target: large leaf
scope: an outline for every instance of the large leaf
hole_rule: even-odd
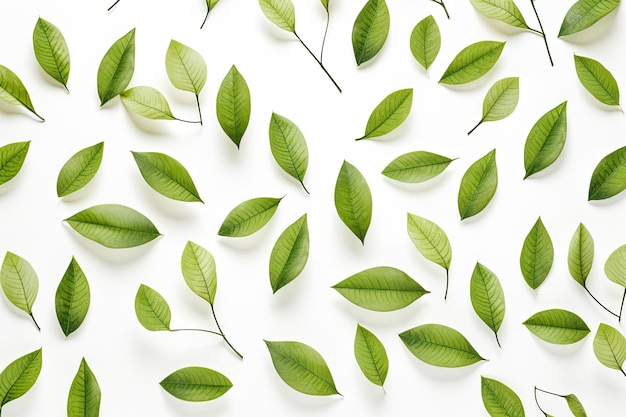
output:
[[[218,122],[223,130],[235,144],[239,148],[240,144],[249,122],[251,111],[251,100],[249,88],[244,78],[239,72],[234,64],[223,80],[218,91],[216,101],[216,111]]]
[[[410,49],[413,56],[419,64],[427,71],[436,58],[440,50],[441,42],[441,36],[439,28],[433,16],[429,15],[417,24],[412,31],[410,38]]]
[[[151,241],[161,235],[155,226],[147,217],[135,210],[126,206],[115,204],[102,204],[85,209],[64,220],[77,232],[87,238],[110,248],[127,248],[141,245]]]
[[[374,384],[383,387],[388,372],[389,362],[385,348],[378,338],[371,332],[359,324],[357,327],[354,343],[354,354],[359,367],[367,379]]]
[[[480,319],[494,332],[498,345],[500,345],[498,337],[498,332],[502,324],[505,314],[505,299],[503,289],[497,276],[490,270],[483,265],[477,262],[472,274],[470,281],[470,299],[474,310]]]
[[[83,149],[74,154],[63,166],[58,175],[56,188],[58,197],[66,196],[82,188],[90,182],[96,174],[101,164],[104,148],[104,141]]]
[[[217,235],[232,237],[242,237],[250,235],[256,232],[266,225],[273,216],[282,198],[277,198],[261,197],[248,200],[241,203],[231,210],[220,227]]]
[[[588,200],[600,200],[609,198],[614,196],[626,189],[626,145],[610,153],[601,160],[593,171],[590,183],[588,195]]]
[[[524,417],[525,413],[522,402],[516,393],[503,383],[499,381],[481,376],[481,393],[484,406],[491,417]]]
[[[10,363],[0,374],[0,413],[5,404],[22,396],[30,390],[37,380],[41,370],[42,364],[42,350],[41,348],[17,359]]]
[[[357,273],[332,286],[336,290],[349,301],[363,308],[375,311],[392,311],[406,307],[425,294],[430,293],[413,279],[401,270],[391,267],[382,266],[367,269]]]
[[[211,253],[201,246],[191,241],[188,241],[183,251],[181,258],[181,268],[183,277],[187,286],[197,295],[213,306],[217,288],[217,276],[215,260]]]
[[[591,93],[596,99],[605,104],[611,106],[619,106],[620,97],[618,84],[610,71],[605,68],[601,63],[593,59],[581,56],[574,55],[575,66],[577,75],[581,83],[589,93]]]
[[[20,142],[13,143],[0,147],[0,186],[14,178],[18,174],[22,167],[29,150],[30,141]]]
[[[305,344],[293,341],[270,341],[264,340],[269,351],[275,370],[283,381],[288,385],[295,390],[305,394],[323,396],[328,395],[339,394],[328,366],[323,358],[316,350]]]
[[[454,159],[426,151],[414,151],[402,155],[396,158],[392,161],[383,169],[382,174],[392,179],[407,183],[418,183],[426,181],[435,177],[442,173]]]
[[[136,316],[141,325],[148,330],[153,331],[170,331],[171,312],[170,308],[166,301],[161,294],[147,285],[141,284],[137,292],[135,299],[135,310]]]
[[[355,140],[361,140],[386,135],[401,125],[405,121],[409,114],[412,106],[413,92],[413,88],[409,88],[396,91],[388,95],[378,104],[369,117],[365,130],[364,136]]]
[[[445,84],[455,85],[468,83],[478,79],[485,75],[497,62],[505,46],[505,42],[489,41],[482,41],[470,45],[462,50],[457,54],[444,73],[439,82]]]
[[[36,59],[44,71],[54,79],[63,85],[66,90],[70,71],[70,57],[68,47],[64,37],[58,28],[50,22],[40,17],[39,16],[32,34],[34,52]]]
[[[78,329],[86,317],[90,304],[90,288],[86,277],[83,271],[74,257],[72,259],[59,284],[55,296],[55,308],[58,321],[62,330],[66,337]]]
[[[100,63],[97,76],[97,87],[101,105],[103,105],[124,91],[130,82],[134,72],[135,60],[135,28],[134,28],[114,43],[105,54]]]
[[[569,271],[574,280],[584,287],[586,287],[586,281],[592,266],[594,255],[594,240],[587,228],[581,223],[580,223],[571,240],[568,251],[568,265]]]
[[[308,166],[308,149],[304,136],[295,123],[288,119],[273,112],[269,127],[269,139],[271,152],[275,160],[282,169],[291,176],[301,183],[304,190],[308,192],[303,182]]]
[[[372,215],[372,196],[368,185],[365,179],[358,169],[344,160],[336,181],[334,197],[335,207],[339,216],[342,221],[359,239],[364,245],[364,240],[370,224]]]
[[[79,368],[71,385],[67,405],[67,413],[68,417],[99,417],[101,398],[101,391],[97,379],[84,358],[80,362]]]
[[[566,114],[567,104],[567,100],[543,115],[534,125],[530,131],[526,140],[524,150],[524,165],[526,173],[524,179],[546,168],[556,161],[563,149],[565,145],[567,133],[567,118]]]
[[[171,83],[178,89],[191,92],[198,96],[203,88],[205,84],[207,76],[207,69],[205,61],[197,51],[172,39],[168,47],[165,64],[168,77]]]
[[[165,154],[156,152],[137,152],[131,151],[133,156],[142,176],[149,186],[161,194],[169,198],[180,201],[189,202],[203,202],[187,169],[179,162],[173,158]]]
[[[552,266],[554,257],[554,251],[552,241],[540,217],[539,217],[525,238],[520,257],[520,266],[522,274],[527,284],[533,289],[537,289],[544,281],[547,277]]]
[[[193,366],[180,369],[170,374],[160,382],[161,387],[174,397],[186,401],[198,402],[213,400],[225,394],[233,385],[231,381],[224,375],[214,370],[202,367],[197,367]]]
[[[295,26],[296,22],[294,6],[291,0],[259,0],[260,7],[265,16],[273,23],[280,28],[289,32],[295,33]]]
[[[35,110],[28,92],[19,77],[9,69],[4,66],[0,65],[0,99],[10,104],[23,106],[36,116],[42,121],[44,120]]]
[[[569,9],[562,23],[558,36],[560,37],[576,33],[588,28],[617,8],[621,0],[579,0]]]
[[[125,107],[132,112],[149,119],[158,120],[176,120],[172,112],[166,99],[161,92],[152,87],[146,86],[137,86],[124,91],[119,95]]]
[[[626,287],[626,245],[622,245],[612,252],[610,256],[607,258],[604,269],[606,276],[613,282],[621,286]]]
[[[575,394],[569,394],[564,396],[568,406],[574,417],[587,417],[587,414],[582,404]]]
[[[584,321],[577,315],[569,311],[560,309],[551,309],[536,313],[525,321],[523,323],[531,332],[544,341],[555,344],[571,344],[579,341],[586,337],[590,330]]]
[[[352,43],[355,59],[358,66],[372,59],[382,48],[388,36],[390,24],[390,17],[388,8],[385,0],[368,0],[358,15],[354,23],[352,33]]]
[[[470,0],[474,8],[485,17],[498,20],[512,26],[523,29],[529,29],[529,28],[522,14],[513,0]]]
[[[626,338],[616,329],[604,323],[600,323],[593,342],[593,348],[596,358],[605,366],[611,369],[623,371],[623,366],[626,359]]]
[[[279,237],[274,245],[270,256],[269,267],[269,275],[271,287],[274,293],[292,281],[301,273],[305,266],[309,255],[309,233],[306,213],[292,224],[286,228]]]
[[[39,327],[36,322],[33,315],[32,309],[38,294],[39,286],[39,280],[37,275],[31,264],[23,258],[11,252],[7,252],[4,258],[0,272],[0,283],[7,298],[12,304],[29,315],[39,330]]]
[[[519,100],[519,77],[511,77],[496,81],[488,91],[484,99],[483,104],[482,117],[478,123],[468,134],[470,134],[480,125],[484,122],[500,120],[510,115],[515,109]]]
[[[435,366],[453,368],[467,366],[478,362],[484,360],[469,342],[461,333],[454,329],[440,324],[424,324],[405,331],[399,334],[400,338],[412,354],[424,362]]]
[[[496,160],[496,150],[493,149],[470,166],[463,176],[460,185],[458,196],[458,208],[461,220],[468,218],[477,214],[483,210],[489,203],[495,194],[498,183],[498,178]]]

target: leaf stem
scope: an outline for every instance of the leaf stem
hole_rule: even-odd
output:
[[[442,6],[446,15],[448,19],[449,20],[450,20],[450,16],[446,7],[443,1],[444,0],[430,0]]]
[[[120,0],[116,0],[107,10],[109,13],[120,1]]]
[[[217,319],[213,305],[212,303],[211,305],[211,310],[216,324],[221,335],[224,340],[237,356],[241,359],[243,359],[243,357],[234,347],[229,341],[224,333],[221,328]]]
[[[327,10],[327,16],[324,34],[320,53],[320,57],[319,62],[322,63],[323,61],[323,55],[329,26],[330,16],[328,9]]]
[[[549,416],[543,409],[539,403],[537,395],[537,391],[548,393],[548,392],[544,391],[540,389],[535,386],[534,389],[534,396],[536,404],[540,411],[543,413],[545,417],[547,417]],[[549,393],[549,394],[553,394],[551,393]]]
[[[449,270],[450,269],[446,268],[446,284],[444,296],[444,301],[447,300],[448,291],[449,285]]]
[[[497,343],[499,348],[501,348],[502,347],[500,342],[499,340],[498,333],[496,332],[494,332],[496,340]]]
[[[551,65],[553,68],[554,64],[553,61],[545,33],[544,29],[537,10],[535,6],[535,0],[530,0],[531,4],[539,25],[540,29],[540,31],[532,30],[532,31],[540,34],[543,38]]]
[[[333,83],[340,93],[342,92],[341,88],[339,86],[327,70],[322,63],[313,53],[308,47],[302,40],[296,32],[294,30],[294,34],[298,40],[305,48],[309,53],[316,61],[329,78]]]
[[[201,109],[199,101],[199,96],[200,95],[196,94],[196,99],[198,111],[200,120],[199,119],[199,123],[202,125],[203,124],[202,117]]]
[[[621,304],[620,311],[618,318],[618,322],[621,322],[622,315],[624,307],[624,303],[626,300],[626,287],[625,289]]]
[[[303,180],[300,179],[299,181],[301,184],[303,188],[308,195],[310,195],[310,193],[304,184]]]
[[[208,18],[211,10],[207,3],[207,11],[203,21],[200,27],[200,29],[202,29],[207,21]]]
[[[472,133],[483,123],[484,119],[481,119],[467,134],[468,136]]]
[[[619,315],[613,312],[603,305],[590,291],[585,285],[584,287],[587,292],[597,304],[601,306],[601,307],[612,315],[618,318],[620,317]]]
[[[41,331],[41,329],[34,317],[35,316],[31,313],[29,313],[30,316],[38,331]]]
[[[170,332],[190,331],[203,332],[204,332],[212,334],[222,337],[223,337],[223,334],[221,333],[210,330],[203,329],[189,328],[182,328],[178,329],[169,329]]]

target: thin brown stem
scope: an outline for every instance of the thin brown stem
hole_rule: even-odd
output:
[[[548,393],[547,392],[540,389],[538,389],[535,385],[534,390],[534,396],[536,404],[539,409],[544,415],[546,417],[550,416],[549,415],[549,414],[544,411],[539,403],[537,396],[537,392],[539,391]]]
[[[109,13],[120,1],[120,0],[116,0],[107,10]]]
[[[207,3],[207,11],[203,21],[200,27],[200,29],[202,29],[207,21],[209,14],[211,10]]]
[[[41,331],[41,329],[34,317],[35,316],[31,313],[29,314],[38,331]]]
[[[202,117],[201,109],[199,101],[199,95],[197,94],[195,95],[196,99],[199,116],[199,122],[201,125],[203,124]]]
[[[532,31],[540,34],[543,38],[546,48],[550,62],[551,66],[554,66],[553,60],[551,54],[543,26],[536,8],[535,5],[535,0],[530,0],[531,4],[539,25],[540,29],[540,31],[532,30],[531,28]]]
[[[199,332],[203,332],[213,334],[218,336],[223,337],[223,334],[210,330],[203,329],[189,328],[181,328],[179,329],[169,329],[170,332],[192,331]]]
[[[618,318],[621,316],[613,312],[603,305],[590,291],[585,285],[584,287],[587,292],[598,305],[599,305],[605,310],[612,315]]]
[[[443,1],[444,0],[430,0],[442,6],[446,15],[446,16],[450,21],[450,16],[446,7]]]

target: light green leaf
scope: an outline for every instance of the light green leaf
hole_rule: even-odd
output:
[[[565,145],[567,133],[567,118],[566,114],[567,104],[567,100],[549,111],[540,118],[531,129],[525,142],[524,155],[524,164],[526,172],[524,179],[536,173],[541,171],[554,163],[561,153]]]
[[[131,151],[143,178],[152,189],[169,198],[180,201],[189,202],[203,202],[199,194],[191,177],[185,167],[179,162],[173,158],[165,154],[156,152],[137,152]]]
[[[594,240],[587,228],[581,223],[580,223],[570,242],[568,253],[568,265],[569,271],[574,280],[584,287],[586,287],[586,281],[592,266],[594,255]]]
[[[301,273],[305,266],[309,255],[309,233],[306,213],[292,224],[285,229],[275,243],[270,256],[269,267],[269,274],[271,286],[274,293],[295,279]]]
[[[35,110],[28,92],[19,77],[9,69],[4,66],[0,65],[0,99],[10,104],[23,106],[31,112],[42,121],[45,121]]]
[[[584,321],[577,315],[566,310],[558,309],[551,309],[536,313],[525,321],[523,323],[531,332],[541,339],[549,343],[558,344],[571,344],[579,341],[586,337],[590,330]]]
[[[544,281],[547,277],[552,266],[554,255],[554,251],[552,241],[540,217],[539,217],[526,237],[522,249],[520,257],[520,266],[522,274],[527,284],[533,289],[537,289]]]
[[[25,142],[19,142],[13,143],[0,147],[0,186],[12,179],[18,174],[22,167],[28,152],[30,144],[30,140]]]
[[[153,331],[170,331],[171,309],[161,294],[147,285],[141,284],[137,292],[135,299],[135,310],[136,316],[141,325],[148,330]]]
[[[354,343],[354,352],[357,363],[359,367],[367,379],[374,384],[383,387],[388,371],[389,363],[387,354],[383,345],[377,337],[358,323]]]
[[[613,282],[621,286],[626,287],[626,245],[622,245],[611,253],[611,254],[607,259],[604,269],[606,276]]]
[[[101,391],[97,379],[84,358],[80,362],[79,368],[71,386],[68,398],[67,409],[68,417],[99,417],[101,398]]]
[[[506,42],[489,41],[482,41],[470,45],[459,52],[455,57],[444,73],[439,82],[440,83],[452,85],[464,84],[478,79],[485,75],[497,62],[504,48]]]
[[[582,404],[575,394],[569,394],[564,397],[570,410],[575,417],[587,417],[587,414]]]
[[[382,48],[388,36],[390,24],[390,17],[388,8],[385,0],[368,0],[358,15],[354,23],[352,33],[352,43],[355,59],[358,66],[372,59]]]
[[[223,130],[238,148],[249,123],[251,111],[251,101],[249,88],[245,80],[234,65],[233,65],[221,83],[217,96],[216,103],[216,112],[218,121]]]
[[[609,198],[614,196],[626,189],[626,145],[610,153],[601,160],[593,171],[590,183],[588,195],[588,200],[600,200]]]
[[[593,59],[581,56],[574,55],[575,66],[577,75],[581,83],[589,93],[591,93],[596,99],[605,104],[611,106],[619,106],[620,95],[619,92],[619,87],[612,73],[608,70],[599,62]]]
[[[368,120],[365,131],[364,136],[356,139],[359,140],[382,136],[387,134],[399,127],[409,115],[412,106],[413,92],[413,88],[409,88],[396,91],[390,94],[381,101],[372,112]]]
[[[321,396],[339,394],[328,366],[323,358],[316,350],[305,344],[293,341],[270,341],[264,340],[270,354],[275,369],[282,380],[288,385],[295,390],[305,394]]]
[[[524,417],[525,413],[522,402],[516,393],[503,383],[499,381],[481,376],[481,394],[485,408],[491,417]]]
[[[296,22],[294,6],[291,0],[259,0],[260,7],[265,16],[273,23],[280,28],[291,33],[295,33],[295,26]]]
[[[418,183],[426,181],[435,177],[442,173],[454,159],[425,151],[416,151],[404,154],[396,158],[387,165],[382,172],[383,175],[395,180],[407,183]]]
[[[465,173],[462,178],[458,195],[458,208],[461,220],[474,216],[483,210],[489,203],[495,194],[498,183],[498,179],[496,159],[496,150],[494,149],[472,164]]]
[[[477,262],[472,274],[470,281],[470,299],[474,310],[478,316],[494,333],[499,346],[498,332],[502,324],[505,314],[505,299],[503,289],[497,276],[490,270],[483,265]]]
[[[176,120],[172,113],[166,98],[157,90],[151,87],[145,86],[137,86],[124,91],[119,95],[125,107],[130,111],[146,118],[156,120]]]
[[[412,31],[410,38],[410,49],[413,56],[419,64],[427,70],[437,57],[440,50],[441,42],[441,36],[439,27],[432,15],[429,15],[417,24]]]
[[[207,76],[207,69],[206,64],[202,56],[195,50],[172,39],[168,47],[166,54],[166,72],[171,83],[178,89],[194,93],[198,97],[205,84]]]
[[[256,232],[266,225],[273,216],[282,198],[277,198],[261,197],[248,200],[238,205],[230,211],[220,227],[217,235],[232,237],[242,237],[250,235]]]
[[[104,147],[104,141],[81,150],[76,153],[64,164],[59,173],[56,187],[58,197],[66,196],[81,189],[91,181],[96,174],[101,164]]]
[[[517,28],[525,29],[529,29],[529,28],[522,14],[513,0],[470,0],[473,6],[479,13],[488,18],[497,20]]]
[[[515,109],[519,100],[519,77],[511,77],[496,81],[488,91],[484,99],[483,106],[483,114],[481,119],[475,127],[467,133],[469,135],[484,122],[500,120],[510,115]]]
[[[73,256],[72,259],[61,280],[57,288],[55,299],[55,307],[57,318],[62,330],[66,337],[78,329],[84,320],[89,309],[90,303],[90,288],[86,277],[84,273],[76,260]]]
[[[321,0],[321,2],[323,6],[326,10],[327,11],[328,11],[329,5],[329,0]]]
[[[609,325],[602,323],[599,324],[593,343],[593,348],[596,358],[605,366],[611,369],[618,370],[624,372],[622,368],[626,359],[626,338],[616,329]]]
[[[375,311],[392,311],[404,308],[429,292],[412,278],[402,271],[392,267],[382,266],[367,269],[357,273],[336,284],[332,287],[348,300],[358,306]]]
[[[39,280],[37,275],[31,264],[23,258],[11,252],[7,252],[3,261],[0,271],[0,283],[7,299],[15,306],[29,315],[38,329],[40,329],[33,315],[32,309],[38,294],[39,284]]]
[[[271,152],[275,160],[281,168],[291,176],[300,182],[306,192],[309,193],[303,182],[308,166],[308,148],[304,136],[298,127],[290,120],[273,112],[269,127],[269,139]]]
[[[97,85],[101,106],[123,92],[130,82],[134,72],[135,60],[135,27],[131,31],[116,41],[108,50],[102,59],[99,66],[97,77]]]
[[[70,59],[69,50],[64,37],[58,28],[50,22],[40,17],[37,21],[32,35],[34,52],[36,59],[44,71],[54,79],[63,85],[66,90],[70,71]]]
[[[64,220],[77,232],[87,238],[110,248],[127,248],[141,245],[151,241],[161,235],[153,223],[146,216],[131,208],[116,204],[102,204],[85,209]]]
[[[370,224],[372,215],[372,196],[368,185],[365,179],[357,168],[344,160],[336,182],[334,198],[336,210],[341,220],[359,239],[364,245],[364,240]]]
[[[621,0],[579,0],[569,9],[561,25],[558,37],[570,35],[581,31],[593,25],[602,18],[610,13],[619,6]]]
[[[42,350],[41,348],[12,361],[0,374],[0,413],[5,404],[22,396],[30,390],[37,380],[41,370],[42,364]]]
[[[424,362],[434,366],[453,368],[467,366],[478,362],[484,360],[469,342],[461,333],[454,329],[440,324],[425,324],[413,328],[399,334],[400,338],[412,354]]]
[[[224,375],[214,370],[202,367],[186,367],[173,372],[160,382],[161,387],[174,397],[185,401],[200,402],[213,400],[222,396],[233,386],[232,382]]]
[[[217,277],[215,260],[211,253],[201,246],[191,241],[188,241],[183,251],[181,259],[181,266],[183,277],[188,287],[197,295],[213,306],[217,287]]]

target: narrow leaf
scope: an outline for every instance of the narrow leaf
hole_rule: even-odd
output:
[[[357,327],[354,343],[354,354],[359,367],[367,379],[374,384],[383,387],[388,371],[389,363],[387,354],[383,345],[377,337],[371,332],[363,327],[359,324]]]
[[[558,37],[570,35],[581,31],[588,28],[593,25],[602,18],[610,13],[619,6],[621,0],[579,0],[569,9],[561,25]]]
[[[245,80],[234,65],[233,65],[221,83],[217,96],[216,103],[216,111],[218,122],[223,130],[235,144],[239,148],[240,144],[249,122],[251,111],[251,100],[249,88]]]
[[[64,164],[59,173],[56,187],[58,197],[66,196],[81,189],[91,181],[96,174],[101,164],[104,147],[104,141],[81,150],[76,153]]]
[[[425,151],[414,151],[402,155],[396,158],[387,165],[382,172],[383,175],[395,180],[407,183],[420,183],[431,179],[442,173],[454,159]]]
[[[28,152],[30,144],[30,140],[25,142],[19,142],[13,143],[0,147],[0,186],[14,178],[18,174],[22,167]]]
[[[135,298],[135,310],[136,316],[141,325],[148,330],[153,331],[169,331],[170,327],[171,313],[170,308],[163,296],[155,290],[141,283]]]
[[[506,42],[488,41],[482,41],[470,45],[462,50],[457,54],[444,73],[439,82],[440,83],[453,85],[464,84],[478,79],[485,75],[497,62],[504,48]]]
[[[478,126],[484,122],[500,120],[510,115],[515,109],[519,100],[519,77],[511,77],[496,81],[488,91],[483,102],[483,112],[482,117],[478,124],[468,133],[469,136]]]
[[[587,228],[581,223],[580,223],[570,242],[568,253],[568,265],[569,271],[574,280],[584,287],[586,286],[586,281],[592,266],[594,255],[594,240]]]
[[[488,18],[498,20],[511,26],[523,29],[529,29],[529,28],[522,14],[513,0],[470,0],[473,6],[479,13]]]
[[[587,414],[582,404],[575,394],[569,394],[564,396],[570,410],[575,417],[587,417]]]
[[[282,198],[275,198],[261,197],[248,200],[238,205],[229,212],[219,229],[218,235],[232,237],[242,237],[250,235],[256,232],[266,225],[273,216]]]
[[[36,59],[44,71],[54,79],[63,85],[66,90],[70,71],[70,59],[69,50],[64,37],[58,28],[50,22],[40,17],[37,21],[32,35],[34,52]]]
[[[71,386],[68,398],[67,409],[68,417],[98,417],[100,409],[101,395],[100,387],[94,374],[88,365],[84,358],[80,362],[79,368]]]
[[[358,15],[354,23],[352,33],[352,43],[355,59],[358,66],[372,59],[382,48],[388,36],[390,24],[390,17],[388,8],[385,0],[368,0]]]
[[[413,56],[420,65],[427,71],[437,57],[440,50],[441,42],[441,36],[439,27],[432,15],[429,15],[417,24],[412,31],[410,38],[410,49]]]
[[[364,135],[356,140],[366,139],[385,135],[396,129],[405,121],[409,114],[412,106],[413,92],[413,88],[409,88],[396,91],[390,94],[381,101],[372,112],[367,123]]]
[[[540,217],[539,217],[526,237],[522,249],[520,257],[520,265],[523,277],[528,285],[533,289],[537,289],[544,281],[547,277],[552,265],[554,257],[554,251],[552,241]]]
[[[566,114],[567,100],[549,111],[540,118],[534,125],[529,133],[525,143],[524,154],[524,164],[526,172],[524,179],[540,171],[554,163],[561,153],[565,145],[567,132],[567,118]]]
[[[202,367],[187,367],[178,370],[170,374],[160,382],[161,387],[174,397],[185,401],[200,402],[213,400],[222,396],[233,386],[231,381],[224,375],[214,370]]]
[[[197,295],[213,306],[217,287],[217,277],[215,260],[211,253],[201,246],[191,241],[188,241],[183,251],[181,262],[182,275],[188,287]]]
[[[611,369],[618,370],[624,372],[622,368],[626,359],[626,338],[616,329],[604,323],[600,323],[593,342],[593,348],[596,358],[605,366]]]
[[[32,309],[38,294],[39,286],[39,280],[37,275],[31,264],[23,258],[11,252],[7,252],[4,258],[0,272],[0,283],[7,299],[15,306],[29,315],[37,327],[39,328],[33,316]]]
[[[606,276],[613,282],[621,286],[626,287],[626,245],[622,245],[611,253],[611,254],[607,259],[604,269]]]
[[[296,22],[294,6],[291,0],[259,0],[260,7],[265,16],[273,23],[280,28],[291,33],[295,33],[295,26]]]
[[[168,47],[166,54],[166,71],[171,83],[178,89],[190,92],[199,95],[205,84],[207,76],[207,69],[205,61],[199,53],[195,50],[172,39]]]
[[[458,195],[458,208],[461,220],[474,216],[483,210],[489,203],[495,194],[498,183],[498,178],[496,160],[496,150],[494,149],[472,164],[465,173],[462,178]]]
[[[291,176],[301,183],[304,190],[308,192],[303,182],[308,166],[308,149],[304,136],[298,127],[291,120],[272,112],[269,128],[269,139],[271,152],[275,160],[282,169]]]
[[[498,332],[502,324],[505,313],[505,299],[503,289],[497,276],[490,270],[483,265],[477,262],[472,274],[470,281],[470,299],[474,310],[480,319],[494,332],[499,346],[500,344],[498,337]]]
[[[574,55],[575,66],[577,75],[581,83],[589,93],[591,93],[596,99],[605,104],[611,106],[619,106],[620,95],[618,85],[612,73],[608,70],[599,62],[593,59],[581,56]]]
[[[146,118],[156,120],[175,120],[165,96],[157,90],[151,87],[145,86],[138,86],[126,90],[119,95],[125,107],[130,111]]]
[[[586,337],[590,330],[584,321],[577,315],[566,310],[558,309],[551,309],[536,313],[525,321],[523,323],[531,332],[541,339],[549,343],[558,344],[571,344],[579,341]]]
[[[76,260],[73,256],[72,259],[61,280],[57,288],[55,299],[55,308],[58,321],[62,330],[66,337],[78,329],[84,320],[89,309],[90,301],[90,288],[86,277],[84,273]]]
[[[588,200],[600,200],[609,198],[614,196],[626,189],[626,146],[610,153],[601,160],[593,171],[590,183],[588,195]]]
[[[35,110],[28,92],[19,77],[9,69],[1,65],[0,66],[0,99],[10,104],[23,106],[31,112],[42,121],[44,120]]]
[[[516,393],[503,383],[499,381],[481,376],[481,393],[484,406],[491,417],[524,417],[525,413],[522,402]]]
[[[283,231],[275,243],[270,256],[269,267],[269,274],[271,286],[274,293],[295,279],[301,273],[305,266],[309,255],[309,233],[306,213],[297,220]]]
[[[12,361],[0,374],[0,412],[5,404],[22,396],[30,390],[37,380],[41,370],[42,364],[42,350],[41,348]]]
[[[359,239],[363,243],[371,221],[372,213],[372,196],[368,184],[358,169],[346,161],[344,161],[338,175],[335,187],[334,199],[337,212],[342,221]]]
[[[135,60],[135,28],[134,28],[114,43],[105,54],[100,63],[97,76],[97,82],[98,94],[101,102],[101,106],[123,92],[130,82],[134,72]]]

